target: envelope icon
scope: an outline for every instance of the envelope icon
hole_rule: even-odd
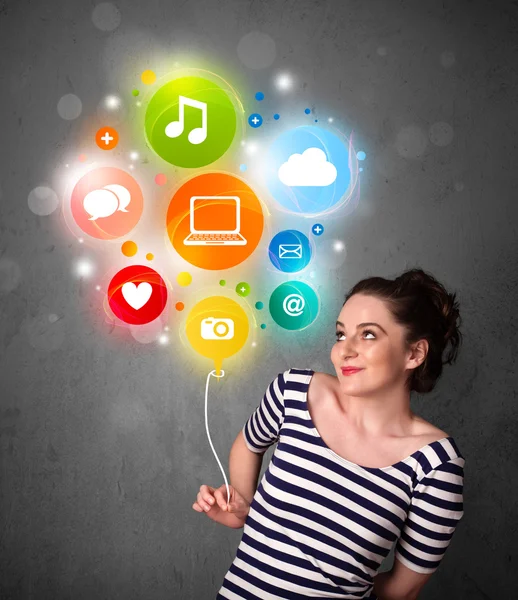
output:
[[[298,259],[302,258],[302,244],[279,244],[279,258],[283,258],[287,259],[290,258],[294,259]]]

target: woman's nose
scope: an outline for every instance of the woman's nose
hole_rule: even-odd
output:
[[[348,340],[345,340],[340,346],[340,354],[342,358],[344,358],[350,356],[356,356],[357,352],[355,348],[355,343]]]

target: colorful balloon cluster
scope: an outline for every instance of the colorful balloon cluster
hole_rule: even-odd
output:
[[[232,268],[242,263],[254,252],[262,238],[264,226],[263,204],[254,190],[242,177],[222,171],[196,173],[181,185],[171,197],[165,219],[167,238],[176,252],[192,266],[212,271]],[[143,127],[147,144],[165,163],[184,169],[201,169],[223,157],[246,127],[243,107],[235,91],[219,77],[196,69],[163,83],[148,100]],[[305,217],[318,217],[336,210],[353,196],[358,176],[356,156],[345,137],[319,126],[302,125],[286,131],[277,137],[263,158],[263,181],[282,212]],[[128,235],[141,219],[145,203],[142,188],[131,174],[115,166],[102,166],[86,172],[74,185],[68,203],[71,220],[81,232],[99,240],[114,240]],[[223,360],[239,351],[247,340],[250,326],[247,315],[239,303],[223,294],[203,299],[191,309],[186,322],[186,338],[198,353],[213,360],[218,375],[221,371]],[[168,287],[160,274],[149,266],[134,264],[118,271],[108,286],[107,300],[114,317],[131,326],[145,325],[158,318],[168,303]],[[314,321],[319,311],[318,296],[310,285],[301,281],[287,281],[278,286],[270,296],[269,309],[274,322],[288,330],[302,330]],[[312,244],[304,233],[295,229],[278,231],[268,245],[268,258],[276,270],[287,273],[294,273],[305,269],[312,257]],[[95,142],[103,150],[114,150],[120,136],[112,127],[103,127],[96,133]],[[251,128],[258,129],[266,120],[254,111],[247,121]],[[248,295],[247,285],[243,282],[235,289],[240,296]],[[316,223],[311,232],[316,236],[323,234],[323,226]],[[126,241],[124,253],[129,256],[137,251]],[[164,185],[167,179],[161,174],[154,179],[158,185]]]

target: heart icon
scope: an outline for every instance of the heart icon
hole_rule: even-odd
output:
[[[137,286],[132,282],[125,282],[122,287],[122,294],[127,303],[134,309],[138,310],[146,304],[150,298],[153,290],[151,285],[147,282],[142,282]]]

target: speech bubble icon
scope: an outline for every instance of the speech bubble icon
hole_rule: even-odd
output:
[[[129,191],[121,185],[117,184],[112,184],[108,185],[105,185],[104,188],[113,192],[117,196],[119,201],[118,210],[124,212],[129,212],[125,209],[129,204],[131,200],[131,196]]]
[[[189,313],[186,323],[186,335],[192,347],[203,356],[213,359],[216,370],[216,376],[220,376],[223,360],[238,352],[247,340],[249,331],[249,322],[246,313],[238,303],[228,297],[220,296],[213,296],[204,299],[196,304]]]
[[[97,189],[87,194],[83,201],[83,206],[86,212],[92,216],[88,219],[91,221],[104,217],[110,216],[116,212],[119,205],[119,201],[116,195],[112,191],[104,189]]]

